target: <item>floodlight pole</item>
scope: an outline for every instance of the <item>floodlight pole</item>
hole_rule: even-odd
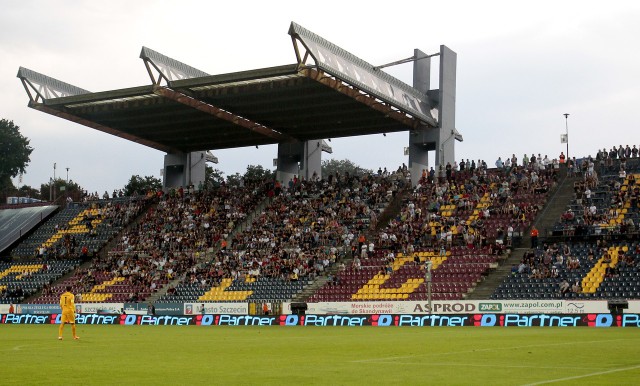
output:
[[[432,277],[431,273],[432,269],[432,263],[430,259],[427,259],[425,266],[425,279],[427,295],[428,305],[429,314],[433,313],[432,312],[432,290],[431,286],[432,282]]]
[[[571,114],[567,113],[564,113],[565,119],[566,138],[566,153],[567,151],[566,157],[567,162],[569,159],[569,148],[568,129],[568,116]]]

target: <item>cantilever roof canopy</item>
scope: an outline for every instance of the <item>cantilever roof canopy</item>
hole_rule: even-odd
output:
[[[402,131],[437,126],[431,114],[432,104],[425,95],[297,25],[292,23],[289,33],[293,39],[297,60],[296,64],[218,75],[210,75],[144,47],[140,53],[152,81],[152,85],[93,93],[21,67],[18,74],[30,98],[29,107],[167,152],[186,152],[200,150],[210,150],[326,138],[333,138]]]

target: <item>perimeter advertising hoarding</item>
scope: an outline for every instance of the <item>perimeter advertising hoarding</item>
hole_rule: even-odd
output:
[[[154,303],[156,315],[192,315],[203,314],[202,309],[202,304],[204,304],[204,314],[221,314],[246,315],[249,313],[248,304],[249,303]],[[76,306],[76,313],[81,314],[120,314],[124,312],[126,314],[147,314],[148,308],[148,303],[78,303]],[[14,306],[14,314],[24,314],[41,315],[56,314],[62,312],[58,304],[18,304]],[[0,314],[8,314],[10,305],[8,304],[0,304]]]
[[[607,300],[522,300],[518,301],[492,300],[462,300],[458,301],[432,301],[433,314],[507,313],[527,314],[534,313],[565,314],[608,313]],[[429,306],[427,302],[400,301],[402,302],[340,302],[308,303],[307,314],[409,314],[420,315],[429,314]],[[120,314],[123,307],[126,313],[146,314],[147,304],[139,303],[136,308],[132,304],[114,303],[79,303],[77,309],[77,313],[107,313]],[[157,303],[156,308],[156,315],[202,315],[202,303],[175,303],[167,304]],[[248,303],[204,303],[205,307],[204,314],[223,314],[248,315]],[[46,315],[60,312],[59,306],[54,304],[19,304],[14,306],[15,314],[39,314]],[[640,314],[640,300],[628,300],[629,308],[625,311],[630,314]],[[0,314],[9,314],[9,304],[0,304]],[[291,314],[290,303],[283,303],[282,309],[284,314]]]
[[[244,302],[245,303],[183,303],[183,315],[209,314],[222,314],[243,315],[247,315],[249,312],[248,307],[248,303]]]
[[[190,325],[209,326],[313,326],[317,327],[330,326],[355,327],[363,326],[388,327],[554,327],[640,327],[640,314],[624,314],[620,315],[602,314],[477,314],[437,315],[393,314],[346,315],[289,315],[267,316],[235,315],[224,314],[216,315],[207,314],[186,316],[118,315],[90,314],[77,314],[76,324],[109,325],[157,325],[186,326]],[[45,324],[54,325],[60,323],[60,314],[41,315],[35,314],[2,314],[0,318],[0,324]]]
[[[566,314],[609,313],[606,300],[589,300],[585,301],[575,300],[460,300],[458,301],[432,301],[430,310],[428,302],[403,301],[397,302],[335,302],[307,303],[307,313],[312,314],[428,314],[459,314],[482,313],[495,313],[506,314],[510,313],[527,314],[535,313]],[[640,301],[629,301],[629,313],[640,313]],[[283,313],[291,315],[290,303],[283,303]]]

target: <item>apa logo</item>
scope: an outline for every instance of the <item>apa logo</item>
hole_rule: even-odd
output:
[[[121,316],[120,314],[120,319],[119,324],[122,325],[129,325],[140,324],[140,316],[123,314]]]
[[[280,315],[279,319],[279,325],[284,326],[294,326],[298,324],[302,324],[304,319],[304,317],[300,317],[296,315]]]
[[[587,314],[585,318],[586,320],[587,326],[592,327],[611,327],[614,323],[614,319],[612,315],[608,314]],[[615,321],[617,326],[620,326],[621,321],[619,315]]]
[[[198,325],[204,326],[208,326],[212,325],[215,320],[217,324],[218,317],[217,315],[215,319],[214,316],[209,314],[204,314],[206,315],[197,315],[195,319],[195,324]]]
[[[390,315],[385,315],[387,314],[383,315],[372,315],[370,319],[371,326],[383,326],[381,327],[391,326],[393,321],[393,324],[397,326],[398,322],[398,316],[393,317]]]
[[[472,316],[473,325],[476,326],[496,326],[496,325],[498,321],[498,317],[494,314],[476,314]],[[504,321],[503,317],[501,315],[500,320],[501,325],[503,325]]]

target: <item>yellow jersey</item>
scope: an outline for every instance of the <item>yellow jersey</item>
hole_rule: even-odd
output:
[[[60,300],[60,308],[61,306],[63,312],[67,311],[68,312],[75,312],[75,308],[74,295],[70,292],[66,292],[61,295]]]

